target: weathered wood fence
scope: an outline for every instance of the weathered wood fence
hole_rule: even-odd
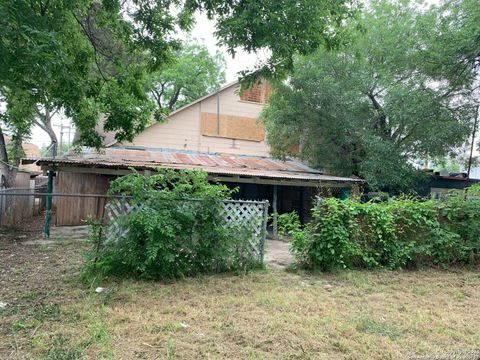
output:
[[[9,188],[7,189],[0,189],[0,226],[13,226],[22,223],[36,215],[38,215],[42,210],[44,206],[44,199],[40,197],[35,196],[35,188]],[[30,194],[30,196],[20,195],[25,193]]]

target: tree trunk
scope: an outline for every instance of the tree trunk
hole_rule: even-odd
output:
[[[23,156],[23,150],[22,146],[23,136],[22,136],[18,134],[12,138],[13,144],[14,157],[13,160],[13,166],[17,167],[20,165],[21,159]]]
[[[38,108],[37,113],[38,116],[35,121],[36,124],[49,135],[51,142],[50,144],[51,154],[53,157],[57,156],[57,147],[58,141],[52,125],[52,120],[53,116],[57,111],[52,112],[49,104],[45,103],[44,105],[43,103],[44,111],[45,112],[41,112]]]
[[[6,143],[4,135],[2,130],[0,126],[0,187],[8,188],[14,186],[15,179],[17,171],[17,169],[11,167],[8,163],[8,156],[6,148]]]

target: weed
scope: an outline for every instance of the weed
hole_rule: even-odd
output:
[[[60,319],[60,308],[58,304],[54,303],[46,303],[48,304],[43,304],[39,307],[34,310],[32,314],[32,317],[39,321],[43,321],[47,320],[52,321],[59,321]]]
[[[15,331],[20,331],[26,329],[30,327],[25,321],[24,319],[17,319],[19,320],[14,320],[11,325],[12,330]]]
[[[103,292],[102,294],[103,302],[102,300],[103,305],[107,305],[113,302],[116,298],[118,294],[119,288],[117,285],[112,285]]]
[[[39,251],[44,252],[49,252],[50,250],[50,246],[47,244],[41,244],[39,247]]]
[[[11,316],[17,314],[19,310],[19,305],[10,305],[10,304],[3,308],[0,308],[0,318],[3,317]]]
[[[81,350],[71,344],[70,338],[65,336],[61,336],[56,338],[55,338],[50,347],[43,355],[43,359],[48,360],[76,360],[81,359],[85,357]]]
[[[401,333],[395,325],[385,322],[379,322],[369,317],[365,317],[360,319],[357,325],[357,330],[367,333],[375,334],[387,337],[392,340],[394,340],[401,336]]]
[[[167,359],[171,360],[176,359],[176,357],[173,343],[170,341],[168,341],[167,346]]]
[[[423,286],[417,286],[419,287],[414,287],[412,290],[413,293],[418,296],[424,296],[430,294],[432,290],[430,288]]]
[[[181,323],[177,322],[167,322],[167,323],[160,325],[155,325],[152,330],[155,333],[159,333],[164,331],[167,332],[173,332],[182,330],[185,328]]]

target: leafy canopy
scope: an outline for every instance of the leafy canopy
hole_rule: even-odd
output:
[[[218,53],[211,55],[205,45],[187,44],[175,53],[175,60],[167,67],[160,71],[153,73],[151,77],[152,85],[151,93],[156,103],[160,116],[166,116],[170,112],[219,89],[221,85],[225,82],[225,61],[222,55]]]
[[[446,155],[453,148],[462,144],[470,132],[474,101],[471,94],[475,68],[464,68],[464,76],[454,78],[440,67],[431,65],[442,56],[434,30],[441,14],[435,9],[422,13],[413,6],[382,1],[365,11],[361,17],[362,29],[355,32],[354,41],[350,44],[332,52],[321,50],[314,54],[297,59],[294,72],[287,84],[279,84],[263,116],[267,128],[268,140],[274,154],[281,157],[289,154],[300,144],[300,157],[329,172],[344,175],[357,175],[366,179],[371,187],[403,189],[411,185],[415,172],[413,162],[420,157],[433,157]]]
[[[72,118],[81,135],[81,143],[92,146],[100,146],[102,141],[94,129],[101,113],[107,116],[104,125],[105,131],[116,131],[117,140],[129,140],[148,123],[155,108],[154,103],[149,95],[150,74],[164,69],[180,48],[178,33],[192,29],[195,12],[202,12],[216,21],[218,41],[232,53],[239,47],[249,52],[265,49],[272,55],[262,67],[255,69],[257,75],[281,76],[293,67],[292,55],[296,53],[306,54],[321,46],[333,46],[342,40],[342,22],[353,13],[352,0],[319,1],[315,0],[248,0],[242,1],[198,0],[0,0],[0,93],[23,91],[35,99],[34,103],[47,103],[64,111],[67,117]]]

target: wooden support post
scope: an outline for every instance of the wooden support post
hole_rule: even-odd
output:
[[[277,212],[277,198],[278,192],[277,185],[273,185],[273,200],[272,204],[273,216],[273,221],[272,225],[273,229],[273,235],[276,240],[278,236],[277,217],[278,213]]]

